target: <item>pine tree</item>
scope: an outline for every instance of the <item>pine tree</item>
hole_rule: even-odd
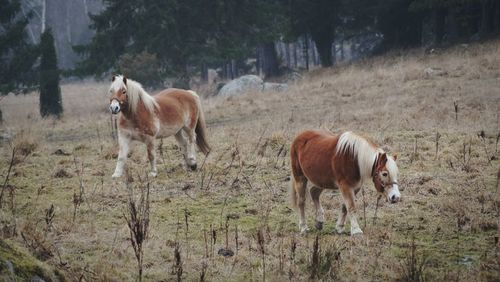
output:
[[[33,64],[38,56],[38,50],[36,46],[28,44],[25,30],[30,14],[26,17],[22,16],[20,2],[15,0],[0,0],[0,95],[6,95],[12,92],[16,93],[25,92],[32,88],[36,83],[36,74],[33,68]],[[2,114],[0,109],[0,123],[2,120]]]
[[[43,118],[49,115],[53,115],[59,118],[63,111],[62,104],[61,92],[59,84],[59,70],[57,66],[57,57],[54,42],[54,38],[50,29],[47,29],[41,36],[40,48],[41,48],[40,81],[39,80],[40,90],[40,113]]]
[[[336,28],[339,24],[339,15],[342,2],[339,0],[319,0],[315,1],[301,0],[291,0],[290,9],[292,32],[297,36],[310,35],[316,45],[319,54],[321,65],[324,67],[328,67],[333,65],[332,54],[332,45],[334,41]]]
[[[158,60],[160,77],[175,76],[179,82],[186,82],[193,73],[193,66],[214,67],[243,59],[254,53],[256,47],[261,43],[273,42],[278,36],[276,31],[280,25],[282,10],[278,4],[283,0],[257,0],[247,1],[203,0],[174,0],[152,1],[116,0],[104,0],[106,8],[101,14],[92,16],[92,28],[96,30],[96,35],[89,44],[75,47],[76,52],[84,56],[84,60],[77,66],[76,72],[81,75],[92,74],[98,76],[114,71],[122,71],[116,68],[121,57],[125,55],[133,57],[144,52],[154,55]]]

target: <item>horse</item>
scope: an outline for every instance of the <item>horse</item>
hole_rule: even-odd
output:
[[[292,176],[291,195],[292,206],[299,209],[299,227],[301,234],[307,233],[308,229],[305,218],[305,202],[307,183],[311,182],[310,194],[316,210],[316,228],[321,231],[324,220],[324,210],[320,203],[319,198],[324,189],[336,189],[340,191],[344,201],[341,208],[341,212],[336,224],[336,231],[340,234],[344,232],[344,224],[348,212],[350,217],[351,227],[351,236],[362,233],[356,218],[355,196],[361,188],[365,181],[371,178],[379,195],[377,203],[383,195],[392,203],[400,202],[401,196],[398,186],[398,168],[396,163],[397,155],[390,156],[370,140],[349,131],[337,135],[324,131],[304,131],[297,136],[292,143],[290,151]]]
[[[206,136],[206,126],[199,96],[194,91],[171,88],[162,91],[154,96],[150,96],[139,83],[122,75],[116,75],[112,77],[112,82],[109,90],[110,96],[109,110],[113,114],[121,113],[119,117],[118,128],[119,153],[116,168],[112,177],[116,178],[122,176],[128,153],[130,142],[136,140],[146,144],[148,157],[151,168],[150,176],[157,177],[155,150],[155,138],[174,136],[182,149],[186,166],[195,171],[197,167],[194,143],[206,155],[211,151]]]

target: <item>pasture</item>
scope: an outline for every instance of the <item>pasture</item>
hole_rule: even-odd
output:
[[[128,163],[128,178],[112,179],[118,148],[112,134],[108,95],[109,82],[86,81],[62,85],[64,112],[62,121],[42,120],[38,117],[38,97],[36,93],[26,96],[9,96],[0,102],[5,122],[0,128],[3,135],[10,134],[16,138],[0,142],[0,184],[3,190],[0,216],[2,237],[7,243],[22,247],[70,280],[96,280],[129,281],[137,278],[137,265],[125,217],[129,217],[129,198],[137,199],[149,187],[149,232],[144,244],[143,279],[147,281],[195,280],[220,281],[303,281],[309,278],[346,281],[388,281],[424,278],[428,280],[498,281],[500,274],[499,239],[500,211],[500,155],[498,147],[500,130],[500,45],[499,41],[482,45],[461,46],[427,55],[423,50],[391,54],[346,66],[312,71],[281,93],[254,93],[225,99],[205,96],[202,100],[212,150],[207,158],[198,152],[198,171],[186,170],[180,150],[173,137],[157,141],[158,177],[148,178],[149,167],[145,145],[135,142]],[[367,183],[357,198],[358,221],[364,233],[360,236],[336,235],[335,225],[342,199],[338,193],[325,191],[320,198],[327,214],[323,231],[315,231],[312,202],[306,202],[307,221],[311,230],[306,236],[299,235],[298,216],[289,203],[290,174],[289,145],[301,130],[320,128],[333,131],[352,130],[370,137],[389,152],[397,153],[402,201],[394,205],[383,201],[376,210],[376,193],[372,183]],[[426,70],[440,68],[439,72]]]

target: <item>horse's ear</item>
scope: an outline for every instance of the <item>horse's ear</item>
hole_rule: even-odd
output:
[[[387,154],[385,153],[380,153],[379,156],[380,162],[381,164],[385,164],[387,161]]]
[[[113,75],[111,81],[114,82],[116,77],[117,76]]]
[[[123,82],[126,86],[127,82],[127,79],[124,75],[123,80]]]
[[[393,157],[394,161],[398,160],[397,159],[397,154],[394,154]]]

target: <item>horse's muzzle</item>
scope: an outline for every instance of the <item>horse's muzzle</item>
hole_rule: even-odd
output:
[[[397,184],[393,184],[387,195],[388,200],[392,203],[396,203],[400,201],[401,197],[401,195],[399,191],[398,186]]]
[[[118,101],[114,100],[110,103],[109,109],[112,114],[118,114],[120,111],[120,106]]]

